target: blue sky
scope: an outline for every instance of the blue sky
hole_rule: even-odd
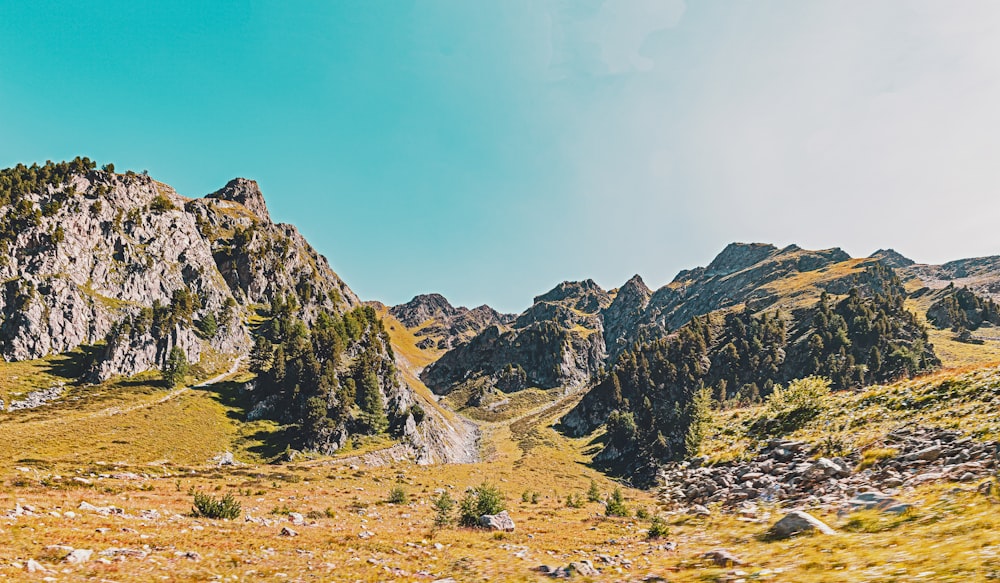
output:
[[[458,303],[518,311],[561,280],[591,277],[610,289],[639,272],[653,288],[668,282],[678,270],[706,263],[731,240],[762,241],[816,248],[838,246],[857,256],[888,246],[927,263],[1000,252],[996,217],[1000,216],[1000,10],[994,2],[951,2],[590,0],[251,2],[0,2],[0,166],[83,155],[124,168],[144,169],[188,196],[201,196],[239,175],[259,180],[275,219],[295,223],[361,297],[395,303],[436,290]]]

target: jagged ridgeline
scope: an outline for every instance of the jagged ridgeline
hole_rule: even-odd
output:
[[[570,434],[582,435],[607,422],[607,443],[595,461],[628,473],[640,473],[652,461],[678,460],[697,450],[697,425],[712,401],[723,404],[734,401],[753,404],[772,392],[776,384],[816,375],[830,379],[834,388],[843,389],[910,376],[940,365],[916,316],[904,308],[904,291],[898,277],[887,266],[875,261],[865,266],[867,286],[850,288],[844,296],[835,297],[823,290],[814,304],[786,311],[778,309],[756,312],[748,308],[719,311],[695,318],[665,338],[639,344],[619,357],[615,365],[562,421]]]
[[[447,435],[427,433],[426,427],[442,428],[433,418],[418,430],[405,420],[420,416],[415,393],[399,379],[381,323],[292,225],[273,223],[256,181],[238,178],[203,198],[189,199],[143,173],[117,173],[111,163],[101,168],[85,157],[66,162],[16,167],[0,171],[0,356],[7,361],[36,359],[84,347],[90,361],[84,365],[84,380],[94,382],[159,369],[177,357],[195,364],[207,357],[232,360],[255,347],[255,369],[262,374],[253,398],[258,405],[271,399],[281,407],[258,406],[257,414],[268,410],[281,420],[302,427],[301,443],[330,450],[351,432],[406,434],[421,459],[449,458]]]

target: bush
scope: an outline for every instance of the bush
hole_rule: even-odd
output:
[[[584,500],[579,494],[572,494],[567,495],[566,502],[566,506],[572,508],[580,508],[584,506]]]
[[[657,516],[652,518],[647,534],[647,537],[651,539],[658,538],[663,538],[669,536],[669,528],[666,522],[660,517]]]
[[[495,486],[484,482],[479,486],[468,490],[460,503],[460,510],[459,523],[463,526],[478,526],[480,516],[498,514],[506,509],[506,500],[502,492]]]
[[[768,398],[763,413],[752,424],[750,428],[751,433],[765,436],[786,434],[801,428],[818,415],[823,410],[823,401],[830,391],[831,380],[821,377],[813,376],[791,382],[786,389],[777,384]]]
[[[213,519],[234,519],[239,518],[242,512],[241,504],[230,493],[220,498],[215,498],[211,495],[195,492],[193,513],[195,516]]]
[[[433,499],[432,504],[435,512],[434,525],[437,527],[443,527],[452,523],[452,512],[456,503],[445,490],[437,497]]]
[[[650,519],[650,515],[648,510],[644,507],[641,507],[636,510],[636,517],[642,520],[646,520]]]
[[[388,499],[388,503],[402,505],[408,503],[408,496],[404,488],[399,486],[393,488],[390,492]]]
[[[169,198],[162,194],[158,194],[150,204],[150,210],[156,212],[163,212],[176,209],[176,207]]]
[[[606,516],[623,517],[629,517],[629,511],[624,501],[624,497],[619,487],[616,487],[611,496],[607,502],[606,511]]]

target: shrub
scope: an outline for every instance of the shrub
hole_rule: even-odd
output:
[[[830,393],[831,380],[821,377],[813,376],[791,382],[786,389],[777,384],[768,398],[763,413],[751,424],[750,432],[759,435],[778,435],[792,432],[803,427],[822,411],[824,398]]]
[[[195,516],[213,519],[235,519],[240,517],[242,511],[241,504],[234,498],[232,494],[227,494],[220,498],[216,498],[211,495],[195,492],[193,513]]]
[[[443,527],[452,523],[452,512],[456,503],[445,490],[437,497],[433,499],[432,504],[435,512],[434,525],[437,527]]]
[[[647,537],[651,539],[658,538],[663,538],[669,536],[669,528],[666,522],[661,517],[657,516],[652,518],[647,534]]]
[[[420,405],[415,403],[410,407],[409,412],[413,418],[415,424],[419,425],[423,422],[426,417],[426,412]]]
[[[636,517],[642,520],[646,520],[650,519],[650,515],[648,509],[644,507],[641,507],[636,510]]]
[[[572,508],[580,508],[584,506],[584,500],[579,494],[572,494],[567,495],[566,502],[566,506]]]
[[[388,499],[388,503],[402,505],[408,503],[408,496],[404,488],[399,486],[393,488],[390,492]]]
[[[460,503],[460,510],[459,523],[463,526],[478,526],[480,516],[498,514],[506,509],[506,500],[502,492],[495,485],[484,483],[479,486],[468,490]]]
[[[150,203],[150,210],[154,212],[163,212],[176,209],[176,207],[169,198],[162,194],[158,194]]]
[[[629,517],[629,511],[624,501],[624,497],[619,487],[616,487],[611,496],[607,502],[606,511],[606,516],[625,517]]]

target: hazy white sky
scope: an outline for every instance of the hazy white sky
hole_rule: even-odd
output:
[[[639,272],[653,288],[666,283],[681,269],[704,265],[731,240],[843,248],[856,257],[888,246],[924,263],[1000,253],[1000,2],[814,1],[551,0],[350,2],[278,3],[233,0],[211,6],[181,1],[159,7],[102,4],[84,12],[12,6],[0,26],[0,164],[84,155],[149,172],[192,196],[215,190],[236,174],[260,180],[275,218],[297,224],[361,296],[396,303],[435,290],[464,305],[487,303],[515,312],[561,280],[591,277],[610,288]]]

